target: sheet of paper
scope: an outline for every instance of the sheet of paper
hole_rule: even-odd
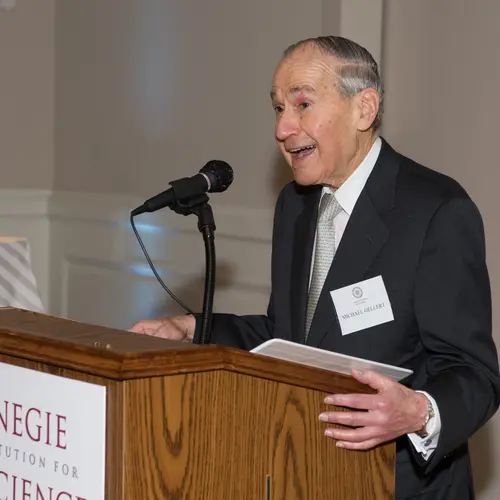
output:
[[[364,370],[370,369],[392,378],[397,381],[401,380],[413,373],[411,370],[351,356],[321,349],[280,339],[272,339],[254,348],[251,352],[301,364],[350,375],[353,369]]]

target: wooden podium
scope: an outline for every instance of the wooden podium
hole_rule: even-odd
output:
[[[366,392],[366,388],[351,377],[220,346],[201,346],[164,340],[15,309],[0,309],[0,362],[106,387],[106,415],[105,498],[109,500],[320,500],[385,500],[394,498],[395,447],[392,443],[367,452],[355,452],[336,448],[334,440],[324,437],[325,424],[318,421],[319,412],[329,409],[322,401],[329,393]]]

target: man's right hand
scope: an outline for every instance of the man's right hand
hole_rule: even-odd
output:
[[[133,326],[129,331],[136,333],[159,337],[171,340],[187,342],[192,342],[195,333],[196,321],[194,316],[190,315],[185,315],[181,316],[176,316],[151,320],[142,320],[133,325]]]

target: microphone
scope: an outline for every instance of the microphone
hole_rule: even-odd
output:
[[[208,192],[223,192],[229,187],[233,180],[233,170],[229,164],[220,160],[211,160],[201,169],[199,173],[191,177],[178,179],[169,183],[172,187],[148,199],[140,206],[134,209],[131,213],[131,217],[147,212],[153,212],[166,207],[173,207],[176,203],[186,201],[204,194]]]

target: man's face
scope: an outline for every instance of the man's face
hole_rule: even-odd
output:
[[[315,47],[303,47],[296,50],[282,61],[275,72],[271,94],[276,116],[275,134],[278,145],[286,160],[292,168],[296,182],[303,185],[323,184],[338,187],[350,174],[357,165],[353,165],[357,152],[357,140],[359,116],[359,106],[356,98],[343,98],[338,91],[338,79],[334,71],[336,60],[333,56],[323,54]]]

